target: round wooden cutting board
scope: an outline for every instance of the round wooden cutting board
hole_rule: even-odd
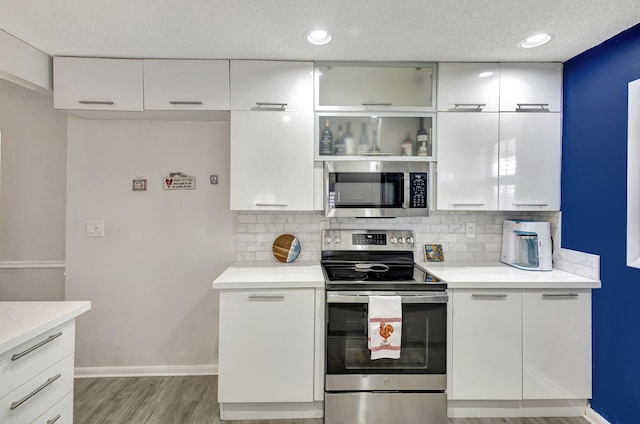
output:
[[[277,260],[281,262],[288,263],[295,261],[298,257],[300,253],[301,248],[298,239],[294,236],[290,234],[284,234],[277,237],[274,242],[272,249],[274,256]]]

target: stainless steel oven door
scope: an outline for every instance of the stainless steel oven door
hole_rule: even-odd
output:
[[[446,360],[447,296],[446,292],[360,292],[342,291],[340,292],[327,292],[326,353],[326,376],[325,387],[327,391],[395,391],[410,390],[415,391],[446,390]],[[400,359],[371,359],[371,353],[367,345],[368,295],[401,295],[403,316],[401,351]]]

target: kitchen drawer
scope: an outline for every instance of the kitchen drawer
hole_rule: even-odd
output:
[[[66,323],[28,341],[5,353],[0,356],[0,398],[3,397],[74,351],[75,339],[75,320]],[[15,360],[11,358],[19,354],[24,354]]]
[[[63,399],[58,402],[34,421],[32,424],[73,424],[73,391],[66,395]]]
[[[74,354],[69,355],[45,370],[12,392],[0,399],[0,423],[7,424],[20,424],[31,423],[67,395],[73,392],[74,360]]]

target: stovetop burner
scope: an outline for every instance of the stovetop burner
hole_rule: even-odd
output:
[[[446,289],[446,283],[440,282],[437,278],[414,265],[414,258],[413,231],[401,230],[325,230],[322,235],[323,239],[322,266],[325,277],[325,285],[328,290],[440,290]]]

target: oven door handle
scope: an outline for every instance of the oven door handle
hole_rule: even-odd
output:
[[[401,301],[403,304],[414,303],[448,303],[448,295],[444,292],[433,292],[435,293],[410,295],[404,295],[396,294],[401,296]],[[327,303],[341,303],[364,304],[369,303],[369,294],[327,294]],[[375,293],[371,293],[371,295],[376,295]]]

